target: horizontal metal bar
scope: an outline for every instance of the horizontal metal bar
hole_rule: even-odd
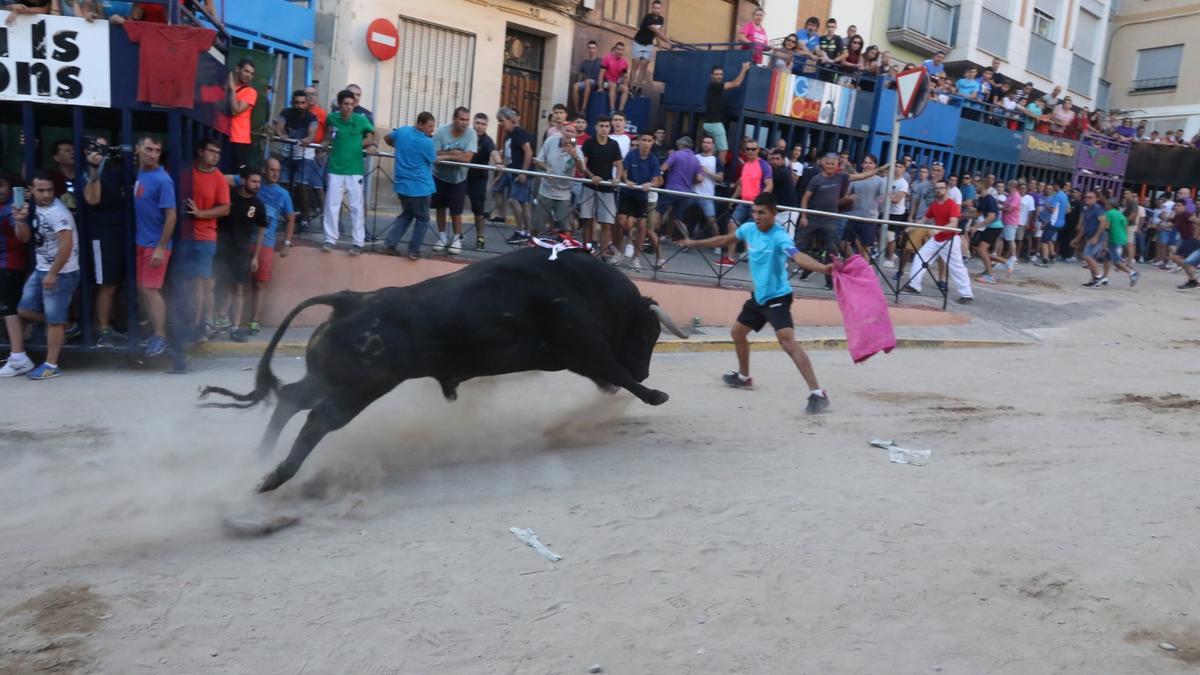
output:
[[[544,178],[603,187],[624,188],[635,189],[667,195],[706,200],[737,205],[753,205],[752,201],[672,190],[664,188],[648,188],[634,187],[614,181],[595,181],[591,179],[556,175],[540,171],[517,169],[487,164],[476,164],[443,160],[437,160],[438,165]],[[890,224],[917,227],[936,231],[959,232],[958,228],[952,228],[920,223],[899,222],[880,219],[787,206],[779,206],[778,210],[810,215],[878,224]],[[285,144],[317,149],[329,149],[326,145],[304,143],[291,139],[272,137],[270,139]],[[395,159],[395,154],[386,152],[363,152],[364,156]]]

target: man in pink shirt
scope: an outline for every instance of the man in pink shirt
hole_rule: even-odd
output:
[[[612,48],[609,54],[605,55],[601,62],[601,86],[608,91],[610,107],[610,113],[623,109],[628,97],[629,91],[628,86],[624,81],[624,76],[629,68],[629,63],[623,56],[625,46],[623,42],[617,42]],[[617,92],[621,93],[620,106],[617,106]]]
[[[1017,240],[1018,232],[1024,224],[1020,222],[1021,201],[1022,196],[1018,189],[1018,183],[1015,179],[1009,182],[1009,190],[1001,209],[1001,220],[1003,227],[1003,236],[1006,251],[1006,271],[1010,276],[1017,262]]]

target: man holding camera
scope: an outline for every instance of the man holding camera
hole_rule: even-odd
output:
[[[122,175],[106,138],[98,137],[85,143],[86,183],[82,194],[87,205],[88,227],[94,260],[95,279],[98,287],[96,298],[96,315],[100,332],[96,344],[96,348],[115,348],[124,336],[113,330],[114,300],[125,269],[125,250],[122,224],[123,220],[124,200]]]

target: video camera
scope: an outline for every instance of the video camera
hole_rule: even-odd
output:
[[[100,144],[96,138],[86,137],[83,140],[83,154],[85,158],[92,153],[98,153],[107,158],[119,158],[123,152],[133,150],[128,146],[112,145]]]

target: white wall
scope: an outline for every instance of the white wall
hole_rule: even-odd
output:
[[[325,100],[347,83],[358,83],[363,89],[365,106],[372,100],[376,62],[365,47],[366,28],[376,17],[397,21],[400,15],[475,35],[475,54],[470,109],[489,114],[495,136],[495,113],[500,103],[506,28],[510,25],[546,37],[546,52],[543,65],[541,108],[547,112],[555,102],[567,102],[571,51],[574,28],[573,20],[556,12],[513,0],[438,0],[434,2],[407,2],[398,4],[391,0],[320,0],[319,10],[335,16],[330,55],[324,67],[320,67]],[[386,129],[411,124],[412,120],[393,120],[395,60],[380,64],[375,118],[377,126]],[[522,120],[529,130],[537,128],[537,120]],[[455,58],[454,54],[437,54],[431,58]]]
[[[763,24],[769,37],[774,40],[795,32],[802,27],[796,25],[799,0],[764,0],[763,6],[764,12],[764,20]]]
[[[866,0],[833,0],[831,4],[830,16],[838,20],[838,33],[845,36],[847,26],[854,25],[858,28],[858,34],[862,36],[867,45],[871,45],[870,36],[872,35],[875,10],[873,3]],[[878,18],[881,23],[886,23],[886,14]]]

